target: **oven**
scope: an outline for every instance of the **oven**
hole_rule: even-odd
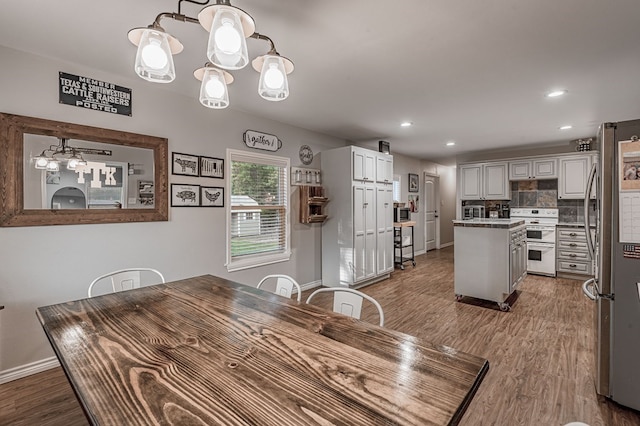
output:
[[[558,222],[558,213],[557,209],[517,208],[511,210],[511,218],[519,218],[524,219],[526,231],[527,257],[527,273],[551,276],[556,276],[556,226]]]
[[[543,243],[527,241],[527,272],[529,273],[553,276],[556,274],[556,256],[555,243]]]
[[[542,225],[531,222],[526,224],[526,236],[527,242],[551,243],[555,244],[556,238],[556,225]]]

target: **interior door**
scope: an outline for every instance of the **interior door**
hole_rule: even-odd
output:
[[[425,178],[425,197],[425,247],[426,251],[432,250],[438,248],[438,241],[437,243],[439,226],[438,199],[438,188],[439,178],[434,176],[427,176]]]

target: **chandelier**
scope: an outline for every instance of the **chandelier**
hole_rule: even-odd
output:
[[[162,18],[169,18],[179,21],[200,24],[209,34],[207,53],[208,62],[201,68],[194,71],[194,77],[201,81],[199,100],[205,107],[217,109],[226,108],[229,104],[227,85],[232,83],[235,78],[226,70],[237,70],[245,67],[249,61],[246,39],[251,38],[270,42],[270,48],[267,53],[253,59],[252,66],[260,75],[258,86],[258,92],[261,97],[270,101],[280,101],[286,99],[289,94],[287,75],[294,70],[293,62],[278,53],[272,40],[268,37],[255,31],[255,22],[248,13],[230,4],[230,0],[216,0],[215,4],[209,5],[210,0],[199,2],[195,0],[178,0],[178,13],[159,13],[152,24],[147,27],[134,28],[128,32],[128,39],[138,47],[134,68],[137,75],[148,81],[159,83],[170,83],[176,78],[173,56],[183,51],[183,45],[159,25]],[[183,1],[206,6],[200,12],[197,19],[181,14],[181,5]]]
[[[59,145],[52,145],[47,149],[43,150],[42,153],[34,158],[34,168],[52,171],[59,171],[61,162],[66,162],[68,170],[75,170],[79,166],[87,166],[87,161],[83,158],[82,154],[104,155],[113,155],[111,150],[77,147],[73,147],[68,144],[69,139],[65,138],[59,138]]]

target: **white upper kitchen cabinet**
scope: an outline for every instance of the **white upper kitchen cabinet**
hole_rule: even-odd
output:
[[[376,182],[392,185],[393,181],[393,158],[390,154],[377,153],[376,156]]]
[[[376,160],[376,152],[362,148],[353,147],[352,151],[353,163],[353,180],[369,182],[375,182]]]
[[[459,179],[460,183],[459,187],[461,200],[509,200],[511,197],[508,176],[508,162],[496,162],[494,163],[481,163],[467,164],[459,166]]]
[[[593,154],[581,155],[562,157],[559,160],[558,195],[558,199],[584,199],[587,182],[591,169]],[[591,198],[594,198],[593,192]]]
[[[554,179],[558,178],[557,163],[557,158],[539,158],[537,159],[521,159],[509,162],[509,181],[529,180]]]

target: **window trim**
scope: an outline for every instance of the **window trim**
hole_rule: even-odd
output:
[[[226,149],[225,174],[228,178],[226,184],[225,204],[226,216],[226,261],[225,265],[228,272],[232,272],[290,260],[291,254],[291,242],[290,237],[291,231],[290,226],[291,202],[290,198],[291,194],[289,183],[290,158],[286,157],[281,157],[265,154],[239,150],[230,149]],[[286,192],[284,199],[285,205],[285,236],[285,249],[283,253],[269,254],[257,254],[249,256],[240,260],[232,260],[231,255],[231,230],[232,222],[231,187],[232,183],[231,166],[232,161],[239,161],[250,162],[281,167],[284,169],[284,189]]]

